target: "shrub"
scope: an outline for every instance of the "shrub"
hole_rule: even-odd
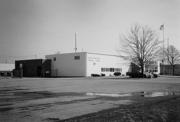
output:
[[[114,76],[120,76],[122,74],[119,72],[114,72]]]
[[[101,76],[107,76],[103,73],[101,73]]]
[[[131,75],[131,72],[126,72],[126,75],[129,76]]]
[[[98,74],[91,74],[92,77],[100,77],[100,75]]]

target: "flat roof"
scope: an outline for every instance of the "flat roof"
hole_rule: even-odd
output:
[[[16,62],[27,61],[34,61],[41,60],[45,60],[43,59],[24,59],[20,60],[15,60]]]
[[[12,64],[0,63],[0,71],[11,71],[15,68],[15,64]]]
[[[87,52],[74,52],[72,53],[59,53],[46,55],[46,56],[59,55],[63,55],[74,54],[78,54],[85,53],[99,55],[104,55],[109,56],[122,57],[118,55],[106,54],[99,53]]]
[[[88,52],[87,53],[91,54],[102,55],[111,56],[120,57],[122,56],[109,54],[98,53]]]

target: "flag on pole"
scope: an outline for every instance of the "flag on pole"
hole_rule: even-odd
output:
[[[164,24],[160,26],[160,30],[163,30],[164,28]]]

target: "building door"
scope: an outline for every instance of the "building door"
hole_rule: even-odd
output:
[[[37,76],[40,77],[41,77],[42,72],[42,68],[43,67],[39,66],[37,68]]]

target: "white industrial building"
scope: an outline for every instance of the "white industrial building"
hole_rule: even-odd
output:
[[[123,74],[124,74],[128,71],[129,65],[129,63],[125,62],[121,57],[114,55],[103,54],[84,52],[78,52],[74,53],[70,53],[56,54],[48,55],[47,54],[46,59],[51,59],[51,75],[54,76],[92,76],[92,74],[97,74],[102,75],[100,74],[105,74],[105,76],[110,76],[114,74],[114,72],[120,72]]]
[[[14,68],[15,68],[15,64],[14,64],[0,63],[0,76],[11,76],[11,74]]]

